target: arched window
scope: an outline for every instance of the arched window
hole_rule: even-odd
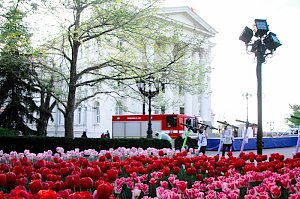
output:
[[[95,108],[95,122],[99,124],[100,122],[100,104],[101,103],[97,102],[95,104],[94,110]]]

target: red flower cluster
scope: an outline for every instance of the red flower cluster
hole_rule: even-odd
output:
[[[283,155],[276,153],[269,156],[265,155],[257,155],[253,153],[240,153],[238,158],[229,153],[228,158],[217,156],[209,157],[204,155],[196,156],[185,151],[175,153],[170,157],[164,148],[148,155],[135,153],[131,156],[121,157],[110,151],[103,153],[94,160],[89,160],[83,157],[73,158],[65,160],[56,156],[51,159],[40,159],[32,162],[25,157],[11,158],[5,162],[0,163],[0,191],[0,199],[12,199],[17,198],[32,199],[50,199],[54,198],[71,199],[108,199],[117,197],[123,198],[127,195],[122,192],[129,192],[129,196],[143,197],[158,197],[163,198],[168,194],[175,198],[179,197],[190,198],[196,197],[203,198],[237,198],[244,194],[246,199],[252,196],[278,198],[285,194],[290,195],[292,199],[295,195],[300,194],[300,152],[292,158],[285,159]],[[242,188],[248,190],[242,192]]]

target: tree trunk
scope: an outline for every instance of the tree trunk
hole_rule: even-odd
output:
[[[74,130],[73,126],[74,122],[74,118],[75,102],[75,96],[76,90],[75,86],[69,87],[69,92],[67,105],[65,117],[65,137],[72,138],[74,138]]]
[[[74,121],[75,101],[76,93],[77,73],[77,65],[78,53],[80,45],[81,45],[78,39],[78,32],[80,25],[80,20],[82,9],[79,4],[78,6],[79,6],[76,10],[75,18],[73,35],[69,36],[72,44],[72,58],[70,62],[70,76],[69,85],[68,98],[65,117],[65,137],[72,138],[74,138],[74,126],[73,128]]]
[[[37,135],[46,136],[47,136],[47,129],[48,121],[49,117],[46,118],[45,116],[41,116],[38,121],[37,126]]]
[[[68,98],[65,116],[65,137],[72,138],[74,138],[74,126],[73,128],[74,120],[75,103],[76,93],[76,81],[77,81],[76,77],[77,59],[79,44],[78,42],[74,42],[74,47],[72,61],[70,69],[70,76],[69,87]]]

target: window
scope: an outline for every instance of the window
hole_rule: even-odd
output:
[[[166,109],[164,105],[162,105],[161,108],[161,113],[164,114]]]
[[[78,119],[77,117],[78,124],[81,124],[81,112],[82,110],[80,106],[78,109]]]
[[[99,102],[97,102],[94,108],[95,108],[95,120],[97,121],[95,121],[98,125],[100,122],[100,106]]]
[[[160,114],[160,110],[159,109],[155,109],[154,112],[154,114]]]
[[[117,104],[115,108],[115,115],[122,115],[123,114],[123,110],[121,106],[118,104]]]
[[[124,42],[121,40],[118,41],[118,46],[121,47],[124,45]]]
[[[184,107],[180,107],[180,114],[184,114]]]
[[[59,110],[58,115],[58,124],[62,124],[62,114]]]
[[[177,127],[177,116],[166,116],[166,126],[170,128],[171,127]]]
[[[184,92],[183,86],[181,85],[179,85],[178,91],[179,95],[183,95],[184,94],[183,90]]]

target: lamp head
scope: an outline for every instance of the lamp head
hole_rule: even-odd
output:
[[[270,32],[263,41],[264,41],[265,45],[267,48],[268,49],[271,51],[275,51],[277,47],[281,46],[282,45],[279,40],[274,33]]]
[[[246,43],[244,44],[248,44],[251,40],[253,36],[253,32],[250,28],[246,26],[243,31],[239,37],[239,40],[243,41],[244,42]]]
[[[139,90],[144,90],[145,88],[145,81],[142,79],[139,80],[138,81],[137,79],[136,84]]]
[[[255,35],[256,37],[260,37],[264,35],[266,35],[269,30],[268,25],[266,21],[267,20],[261,19],[255,19],[255,23],[254,27],[256,31],[255,30]]]

